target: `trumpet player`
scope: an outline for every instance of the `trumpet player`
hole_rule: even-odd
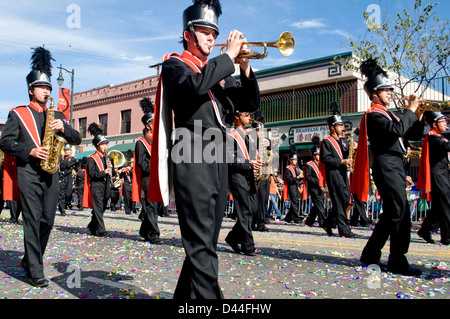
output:
[[[371,236],[363,250],[360,259],[363,264],[381,264],[381,251],[389,237],[390,239],[390,252],[387,266],[387,270],[393,273],[405,275],[420,275],[420,270],[411,267],[406,256],[409,248],[411,228],[410,211],[405,187],[406,183],[406,173],[405,169],[407,150],[405,146],[408,140],[421,140],[425,124],[421,120],[423,113],[418,110],[419,105],[417,96],[413,94],[409,98],[409,104],[401,118],[388,109],[394,88],[391,84],[387,74],[373,59],[368,59],[361,64],[361,72],[367,79],[364,88],[372,103],[370,107],[361,120],[358,147],[352,181],[352,193],[356,194],[360,200],[367,200],[369,185],[369,168],[368,145],[369,141],[373,156],[372,172],[375,184],[383,201],[383,212]]]
[[[438,112],[426,111],[424,114],[425,120],[430,127],[430,131],[425,137],[422,146],[419,168],[419,176],[417,184],[417,188],[421,190],[427,199],[432,202],[432,208],[427,215],[418,234],[421,237],[429,243],[435,243],[431,236],[431,231],[434,223],[438,222],[441,234],[441,243],[444,245],[450,245],[450,197],[449,162],[450,142],[441,134],[447,130],[447,119],[442,113]]]
[[[45,277],[44,272],[43,258],[54,222],[59,193],[59,174],[51,174],[42,170],[40,164],[42,159],[48,159],[50,149],[42,146],[43,133],[47,124],[59,135],[65,138],[69,144],[78,145],[81,141],[81,135],[69,125],[62,113],[55,111],[55,119],[48,124],[46,120],[47,114],[46,104],[52,90],[51,78],[51,53],[45,49],[41,47],[35,49],[32,58],[32,69],[26,78],[30,103],[25,106],[19,106],[11,109],[0,140],[0,148],[5,154],[5,172],[8,171],[8,176],[12,176],[11,181],[5,177],[4,200],[20,201],[23,213],[24,246],[25,254],[20,265],[25,269],[30,284],[37,287],[43,287],[48,285],[48,281]]]
[[[159,115],[174,113],[175,128],[190,132],[183,139],[174,141],[174,147],[181,143],[189,145],[195,158],[201,157],[200,163],[192,158],[188,160],[180,160],[176,154],[172,154],[173,181],[177,211],[186,256],[174,295],[174,299],[222,299],[223,295],[218,282],[218,258],[216,250],[227,197],[227,186],[228,166],[224,158],[210,161],[202,157],[213,142],[219,147],[218,154],[226,155],[226,129],[231,126],[236,109],[245,112],[255,112],[259,105],[259,88],[247,58],[239,59],[241,72],[240,85],[232,76],[235,72],[235,66],[233,62],[240,54],[249,52],[241,32],[235,30],[229,33],[226,52],[208,61],[219,32],[218,19],[222,12],[219,0],[197,0],[183,12],[183,45],[185,50],[182,55],[172,54],[166,56],[162,66],[161,79],[161,88],[157,94],[155,109],[154,138],[152,145],[152,154],[149,193],[150,201],[168,201],[168,170],[161,159],[169,145],[164,136],[170,136],[169,131],[163,131],[171,121]],[[217,132],[218,139],[199,136],[198,128],[202,131]],[[195,142],[200,138],[202,143]]]
[[[83,206],[93,208],[90,222],[87,227],[91,234],[95,236],[104,237],[108,236],[103,218],[107,203],[111,195],[111,183],[113,176],[115,176],[114,162],[112,158],[107,155],[108,144],[109,142],[102,130],[96,123],[91,123],[88,128],[89,133],[94,136],[92,143],[96,148],[96,152],[88,157],[83,198]]]

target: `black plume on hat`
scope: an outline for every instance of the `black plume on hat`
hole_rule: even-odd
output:
[[[150,99],[147,97],[145,98],[144,98],[139,102],[140,106],[142,109],[144,114],[150,113],[154,113],[154,106]]]
[[[31,58],[31,67],[33,71],[39,71],[45,73],[49,76],[53,75],[52,74],[52,66],[51,61],[53,60],[54,61],[51,54],[48,50],[43,47],[39,47],[34,49],[35,50]]]
[[[380,67],[375,59],[371,58],[370,58],[365,61],[361,63],[360,68],[361,73],[367,78],[369,79],[375,77],[380,74],[387,76],[387,73]]]
[[[154,117],[154,106],[151,100],[147,97],[139,101],[140,106],[144,114],[144,115],[141,119],[142,123],[145,125],[149,122],[153,121]]]
[[[314,135],[312,138],[313,148],[312,150],[313,154],[319,154],[320,152],[320,147],[321,141],[319,136],[318,135]]]
[[[35,86],[40,85],[44,85],[52,88],[51,80],[52,70],[51,72],[52,66],[51,61],[54,60],[51,54],[48,50],[43,47],[34,48],[34,50],[31,59],[31,70],[27,76],[26,81],[29,89]]]
[[[198,5],[202,6],[203,5],[209,6],[214,8],[218,17],[222,14],[222,9],[221,4],[219,0],[193,0],[194,5]]]
[[[338,106],[337,102],[333,101],[330,105],[330,113],[333,115],[341,115],[341,111],[339,105]]]
[[[292,159],[297,160],[297,149],[295,145],[290,145],[289,151],[290,155],[289,157],[292,161]]]
[[[88,132],[94,137],[98,135],[103,134],[103,130],[99,127],[97,123],[93,122],[88,127]]]
[[[315,135],[312,138],[312,142],[314,146],[315,147],[321,146],[320,145],[321,141],[319,136]]]

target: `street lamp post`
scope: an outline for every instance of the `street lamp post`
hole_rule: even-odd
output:
[[[62,75],[62,70],[66,71],[67,72],[71,75],[71,85],[70,104],[70,118],[69,122],[72,127],[74,126],[73,119],[73,108],[74,80],[74,69],[71,70],[73,71],[70,71],[62,67],[62,63],[58,68],[60,69],[59,75],[57,79],[57,82],[59,86],[62,86],[64,82],[64,79]]]

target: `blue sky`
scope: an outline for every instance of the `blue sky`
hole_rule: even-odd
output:
[[[28,103],[25,78],[30,69],[31,48],[43,45],[52,52],[54,58],[52,79],[54,90],[51,96],[57,99],[57,79],[59,70],[55,67],[61,65],[68,70],[75,69],[75,93],[110,84],[118,84],[157,74],[148,66],[160,62],[164,54],[183,51],[180,41],[182,11],[192,4],[191,0],[152,1],[118,0],[44,0],[37,1],[21,0],[10,1],[0,0],[0,122],[4,122],[11,107]],[[223,14],[219,20],[221,32],[217,43],[224,43],[227,35],[233,29],[241,30],[249,41],[275,41],[283,31],[291,31],[296,39],[296,49],[293,55],[287,58],[281,56],[276,49],[270,49],[268,57],[261,61],[253,61],[252,65],[257,69],[265,69],[350,51],[348,37],[355,39],[364,35],[366,29],[362,14],[371,4],[379,5],[382,12],[387,6],[390,12],[398,12],[404,9],[412,10],[414,0],[393,0],[389,1],[369,0],[307,0],[222,0]],[[441,19],[449,20],[450,1],[440,1],[438,13]],[[70,75],[64,71],[65,87],[70,88]],[[219,48],[212,55],[219,54]],[[430,0],[423,3],[436,2]]]

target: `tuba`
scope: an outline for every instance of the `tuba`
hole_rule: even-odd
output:
[[[107,153],[107,157],[108,156],[112,158],[114,163],[114,167],[117,168],[123,167],[126,163],[126,159],[123,153],[119,151],[115,150],[111,150],[111,151]]]
[[[41,168],[46,172],[50,174],[54,174],[58,171],[61,158],[61,152],[65,144],[67,143],[65,139],[61,137],[56,135],[55,131],[50,128],[50,123],[55,120],[54,105],[54,99],[49,96],[45,97],[51,100],[51,104],[47,111],[47,116],[46,120],[44,137],[42,141],[42,147],[45,147],[49,149],[49,155],[47,159],[43,159],[40,164]]]
[[[259,170],[255,172],[255,177],[256,185],[257,189],[259,189],[262,181],[268,180],[271,174],[271,167],[274,156],[275,157],[272,151],[268,150],[264,140],[264,127],[263,123],[255,121],[256,120],[251,120],[252,122],[260,125],[260,133],[258,145],[258,150],[259,158],[263,166]]]

